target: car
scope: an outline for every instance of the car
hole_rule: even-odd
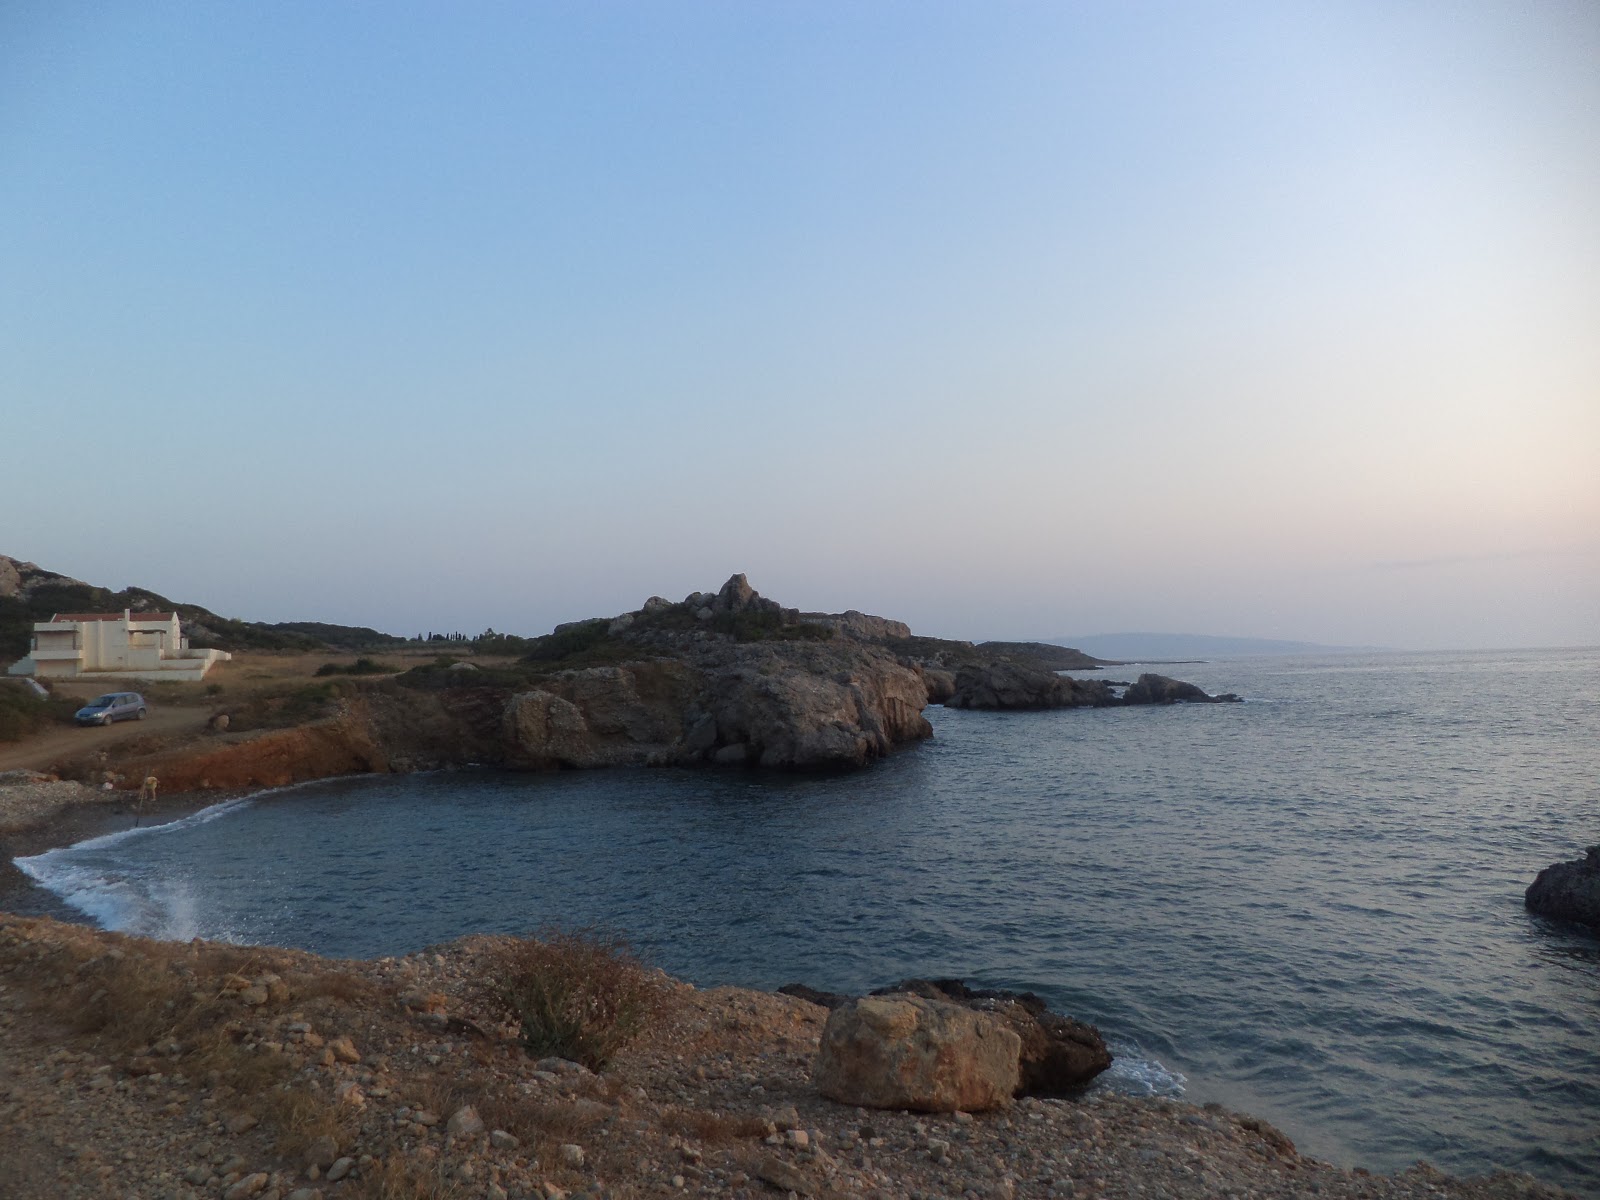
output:
[[[76,712],[75,719],[79,725],[109,725],[115,721],[129,719],[143,720],[147,715],[147,704],[139,693],[125,692],[105,694],[92,700]]]

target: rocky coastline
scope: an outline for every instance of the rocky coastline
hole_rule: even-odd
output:
[[[184,741],[145,745],[39,765],[53,774],[97,787],[108,778],[124,791],[153,774],[168,794],[272,787],[343,774],[403,772],[473,764],[528,770],[647,766],[832,770],[856,769],[918,744],[933,733],[923,711],[930,704],[1001,710],[1220,700],[1190,685],[1148,674],[1119,693],[1117,683],[1058,675],[1065,668],[1099,663],[1062,646],[1026,643],[971,643],[913,636],[902,622],[857,612],[803,613],[761,596],[740,573],[715,592],[697,592],[676,603],[654,596],[631,612],[560,625],[515,663],[482,665],[466,660],[431,661],[396,676],[332,683],[302,718],[274,727],[251,726],[223,700],[204,730]]]
[[[342,963],[295,951],[204,943],[157,943],[40,919],[0,915],[0,1126],[9,1130],[0,1193],[8,1200],[559,1200],[697,1195],[749,1200],[783,1196],[878,1200],[1214,1197],[1317,1197],[1321,1200],[1554,1200],[1567,1194],[1520,1174],[1453,1179],[1422,1163],[1393,1177],[1337,1167],[1299,1153],[1290,1139],[1263,1121],[1221,1109],[1095,1090],[1071,1099],[1021,1098],[984,1111],[878,1109],[826,1099],[822,1047],[829,1010],[800,998],[723,987],[702,989],[663,979],[667,999],[650,1025],[598,1073],[562,1058],[532,1058],[477,1000],[486,958],[503,939],[473,937],[397,958]]]

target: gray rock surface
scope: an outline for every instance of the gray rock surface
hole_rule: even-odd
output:
[[[1152,704],[1169,704],[1177,702],[1198,702],[1205,703],[1228,702],[1239,702],[1240,697],[1230,692],[1214,696],[1207,693],[1196,685],[1152,673],[1145,673],[1140,675],[1124,694],[1122,702],[1129,705]]]
[[[512,765],[535,768],[708,763],[794,769],[857,767],[932,734],[923,715],[928,690],[919,671],[876,644],[807,627],[797,613],[759,595],[742,575],[732,576],[715,595],[694,592],[682,605],[657,605],[620,628],[610,622],[606,652],[631,661],[555,672],[538,687],[515,694],[506,702],[501,721],[506,760]]]
[[[949,707],[992,710],[1016,710],[1109,705],[1118,703],[1114,693],[1104,682],[1078,680],[1008,660],[998,660],[983,665],[962,667],[955,675],[953,694],[943,702]]]
[[[1537,914],[1584,924],[1600,932],[1600,845],[1587,847],[1585,859],[1557,863],[1542,870],[1525,892],[1525,905],[1528,910]]]

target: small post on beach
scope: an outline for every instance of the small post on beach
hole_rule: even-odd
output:
[[[139,827],[144,803],[147,799],[153,803],[156,798],[158,783],[157,777],[152,775],[145,777],[140,787],[137,800],[135,804],[135,828]]]

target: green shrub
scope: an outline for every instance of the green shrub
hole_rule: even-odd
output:
[[[665,1007],[669,986],[664,977],[644,966],[620,939],[590,931],[544,930],[535,938],[510,940],[495,953],[484,973],[481,996],[486,1005],[518,1026],[520,1042],[532,1057],[557,1056],[600,1070]]]
[[[342,665],[335,663],[325,663],[314,672],[317,677],[337,675],[357,676],[396,673],[400,669],[366,657],[361,657],[349,665]]]
[[[834,630],[830,627],[810,622],[786,621],[781,612],[752,610],[741,612],[723,612],[715,614],[709,623],[714,631],[732,636],[738,642],[748,642],[770,640],[805,641],[825,641],[833,638]]]
[[[601,618],[578,622],[558,631],[532,640],[531,648],[525,659],[531,662],[552,662],[590,652],[609,639],[609,620]]]
[[[71,724],[74,714],[80,706],[79,701],[53,696],[42,700],[23,684],[0,680],[0,742],[17,741],[53,723]]]

